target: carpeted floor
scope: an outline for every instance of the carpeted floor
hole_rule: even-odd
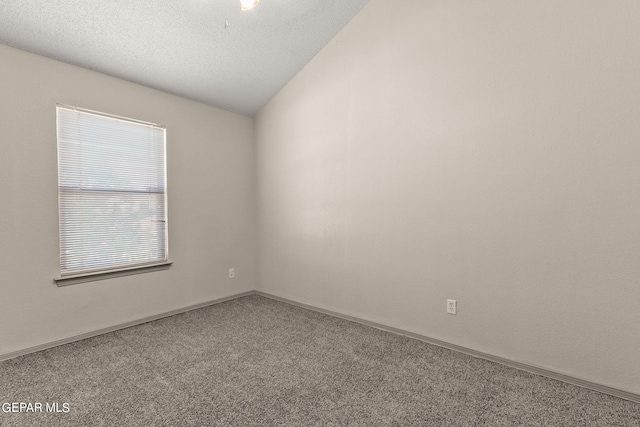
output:
[[[640,426],[640,405],[365,326],[257,296],[250,296],[3,362],[0,366],[0,402],[42,403],[44,412],[0,413],[0,426],[393,426]],[[46,413],[46,403],[58,403],[59,412],[68,404],[68,412]]]

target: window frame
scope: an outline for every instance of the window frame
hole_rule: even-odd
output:
[[[168,269],[172,262],[169,257],[168,191],[167,184],[168,180],[167,173],[167,142],[166,127],[153,123],[102,112],[58,103],[56,107],[56,135],[58,164],[57,171],[58,213],[59,259],[60,276],[53,279],[58,286],[63,286],[91,281]],[[163,180],[162,184],[163,220],[163,238],[162,251],[164,256],[149,262],[133,263],[124,263],[108,266],[103,265],[95,268],[88,268],[65,271],[63,267],[63,226],[62,193],[69,191],[61,186],[61,163],[60,122],[59,113],[61,109],[107,118],[162,130],[162,145],[161,150],[162,156],[159,162],[155,163],[154,168],[161,163]],[[124,193],[131,193],[131,190],[127,190],[122,187],[113,190],[113,194]],[[80,186],[79,190],[80,194],[84,187]]]

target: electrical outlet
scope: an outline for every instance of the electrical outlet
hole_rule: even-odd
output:
[[[457,300],[447,299],[447,313],[450,314],[456,315],[457,313]]]
[[[235,279],[235,270],[234,268],[230,268],[229,271],[229,278],[233,279],[234,277]]]

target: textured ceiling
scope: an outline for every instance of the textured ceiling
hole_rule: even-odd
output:
[[[365,6],[368,0],[261,0],[256,8],[246,12],[240,12],[240,0],[0,0],[0,42],[21,49],[111,75],[252,117],[264,105]]]

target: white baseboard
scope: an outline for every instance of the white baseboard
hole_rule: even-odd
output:
[[[518,369],[567,383],[585,388],[634,402],[640,403],[640,394],[633,393],[564,374],[533,365],[512,360],[482,352],[415,333],[388,326],[367,320],[314,306],[260,291],[255,291],[257,295],[276,300],[285,303],[329,315],[389,332],[418,340],[472,356],[480,358]]]
[[[251,295],[257,295],[350,321],[411,338],[459,352],[553,379],[638,403],[640,403],[640,394],[633,393],[553,371],[548,369],[504,358],[425,336],[352,316],[314,306],[260,291],[249,291],[242,293],[209,301],[132,321],[46,343],[20,350],[0,355],[0,362],[21,356],[122,329],[146,323],[193,310]]]
[[[162,313],[136,320],[96,330],[49,342],[24,349],[4,354],[0,354],[0,362],[28,354],[44,350],[58,346],[74,342],[122,329],[146,323],[163,318],[183,313],[208,306],[255,294],[255,290],[246,292],[205,302]]]

